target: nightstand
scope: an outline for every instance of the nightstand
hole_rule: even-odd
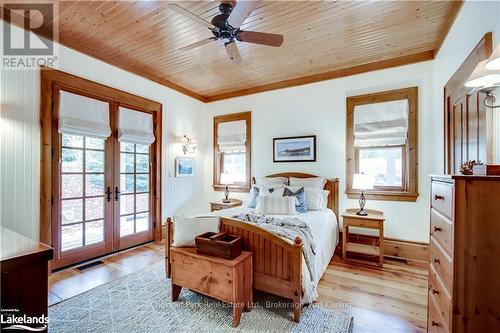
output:
[[[210,204],[211,212],[236,207],[238,207],[242,205],[242,201],[237,199],[228,199],[231,201],[228,203],[223,203],[221,199],[221,201],[214,202],[210,202]]]
[[[353,260],[347,257],[347,252],[373,256],[378,256],[378,266],[382,267],[384,254],[384,223],[385,219],[382,212],[368,209],[364,210],[369,214],[366,216],[355,215],[358,209],[349,209],[342,215],[343,219],[342,251],[344,260]],[[378,230],[378,239],[375,245],[366,244],[349,241],[349,227],[372,229]]]

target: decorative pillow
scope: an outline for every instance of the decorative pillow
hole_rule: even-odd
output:
[[[307,208],[305,191],[303,187],[295,191],[290,190],[290,187],[286,187],[283,194],[285,197],[292,196],[296,198],[297,198],[296,211],[298,212],[305,213],[307,212]]]
[[[321,177],[307,178],[299,178],[291,177],[289,183],[290,186],[304,187],[307,188],[314,188],[323,189],[327,181],[326,179]]]
[[[173,241],[172,246],[177,247],[195,247],[195,237],[203,233],[208,232],[219,232],[219,227],[220,217],[216,216],[198,217],[188,218],[181,216],[175,216],[173,223]]]
[[[284,186],[281,184],[277,185],[270,186],[262,185],[257,186],[257,185],[252,186],[250,197],[247,206],[249,208],[256,208],[258,195],[259,196],[277,196],[281,197],[283,196]]]
[[[291,196],[289,197],[281,197],[263,196],[259,196],[257,200],[257,213],[261,214],[272,215],[296,215],[296,198]]]
[[[307,210],[312,211],[321,211],[326,209],[328,194],[329,196],[329,191],[324,190],[315,188],[308,188],[304,188],[306,201]],[[286,188],[293,192],[299,191],[300,187],[288,186]]]
[[[255,177],[256,185],[275,185],[279,184],[286,185],[288,181],[287,177]]]

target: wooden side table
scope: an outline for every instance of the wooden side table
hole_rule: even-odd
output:
[[[374,210],[364,210],[369,214],[366,216],[355,215],[358,209],[347,209],[345,213],[342,215],[343,219],[343,236],[342,242],[343,260],[350,260],[347,256],[347,252],[356,253],[373,256],[379,256],[378,266],[383,267],[384,247],[384,223],[385,219],[382,212]],[[377,245],[371,245],[353,242],[349,241],[349,227],[354,227],[372,229],[378,230],[379,234],[378,238]]]
[[[238,207],[242,205],[242,201],[237,199],[228,199],[231,201],[228,203],[223,203],[221,199],[221,201],[214,202],[210,202],[210,204],[211,212],[236,207]]]
[[[241,318],[242,310],[250,311],[252,307],[253,297],[253,282],[252,253],[244,250],[239,256],[232,260],[224,259],[205,255],[197,253],[196,248],[179,248],[171,247],[170,250],[172,297],[172,302],[176,301],[181,291],[182,287],[187,288],[213,298],[232,304],[233,310],[233,327],[238,327]]]

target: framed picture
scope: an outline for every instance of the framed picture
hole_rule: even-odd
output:
[[[175,163],[176,167],[176,177],[192,177],[194,176],[194,172],[195,162],[194,158],[186,157],[176,157]]]
[[[311,135],[309,136],[285,137],[273,138],[273,162],[316,162],[316,135]]]

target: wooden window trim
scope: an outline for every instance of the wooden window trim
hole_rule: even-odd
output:
[[[151,184],[155,185],[152,201],[151,212],[153,219],[153,241],[161,241],[161,153],[162,131],[162,104],[157,102],[110,87],[57,70],[42,66],[40,71],[41,85],[40,119],[41,127],[41,177],[40,200],[40,241],[52,246],[54,242],[52,226],[52,216],[57,206],[52,204],[55,192],[54,183],[57,179],[53,173],[53,154],[58,150],[58,140],[54,140],[53,126],[57,126],[57,117],[53,111],[57,109],[58,100],[53,100],[53,91],[59,88],[85,96],[109,102],[117,108],[117,105],[153,114],[155,141],[152,148],[154,152],[151,174]]]
[[[220,172],[222,168],[222,163],[220,160],[220,154],[217,143],[218,131],[218,125],[219,123],[243,120],[246,120],[246,140],[245,144],[246,152],[246,181],[245,183],[230,185],[229,188],[231,192],[249,192],[251,187],[251,111],[246,112],[236,113],[218,116],[214,116],[213,143],[213,184],[212,186],[215,191],[224,191],[225,185],[220,185]]]
[[[346,155],[346,170],[347,176],[346,193],[349,199],[358,199],[361,191],[352,189],[353,176],[358,169],[357,160],[358,153],[354,145],[354,110],[355,106],[360,105],[393,101],[396,100],[407,99],[409,104],[408,124],[408,140],[403,158],[403,165],[406,169],[403,173],[403,189],[390,189],[390,190],[378,188],[372,190],[364,191],[367,199],[375,200],[398,201],[408,201],[415,202],[419,196],[418,189],[418,87],[406,88],[376,93],[348,97],[347,102]]]

